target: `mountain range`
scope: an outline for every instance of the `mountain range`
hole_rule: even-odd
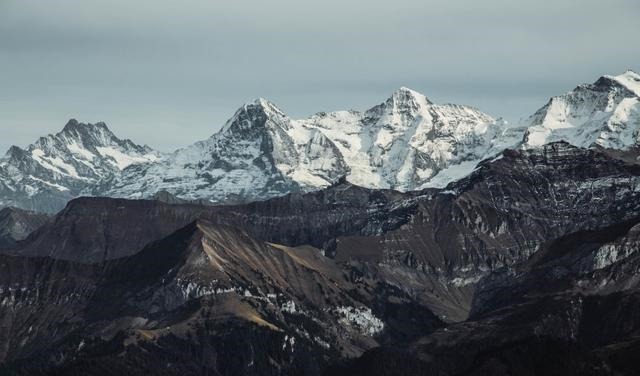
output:
[[[640,371],[640,222],[639,75],[628,72],[618,76],[606,76],[554,98],[529,118],[513,126],[467,106],[435,104],[417,92],[402,87],[381,104],[362,113],[353,111],[317,114],[307,119],[293,120],[263,98],[241,107],[216,135],[167,155],[118,138],[101,123],[92,125],[70,121],[61,132],[41,139],[24,150],[13,146],[0,164],[2,210],[0,214],[0,373],[14,375],[441,375],[637,375]]]
[[[76,199],[22,240],[0,249],[0,340],[0,370],[12,374],[218,374],[225,375],[300,374],[447,375],[470,374],[526,374],[517,370],[538,369],[538,373],[631,375],[640,368],[633,351],[639,347],[640,319],[637,315],[638,265],[637,223],[640,216],[640,165],[622,160],[605,149],[584,149],[560,141],[533,150],[508,149],[498,157],[483,161],[473,173],[446,188],[404,192],[359,187],[342,180],[324,189],[240,205],[212,205],[89,197]]]
[[[631,71],[617,76],[603,76],[592,84],[581,85],[566,94],[556,97],[523,122],[512,125],[467,106],[447,104],[435,104],[423,95],[407,88],[400,88],[382,103],[363,112],[343,111],[316,114],[306,119],[293,120],[270,101],[259,99],[241,106],[219,131],[208,139],[167,154],[116,137],[104,123],[84,124],[71,119],[61,132],[40,139],[26,148],[11,147],[0,163],[0,206],[13,206],[52,213],[59,210],[72,198],[85,195],[130,198],[149,198],[164,191],[181,199],[210,201],[214,203],[239,203],[265,199],[299,191],[307,192],[327,187],[344,178],[353,184],[369,188],[409,191],[432,187],[442,187],[469,174],[480,161],[498,154],[506,148],[530,148],[561,140],[583,147],[600,147],[624,151],[635,147],[638,139],[640,76]]]

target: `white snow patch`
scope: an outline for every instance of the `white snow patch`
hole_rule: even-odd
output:
[[[82,147],[76,142],[71,142],[71,143],[67,145],[68,150],[72,152],[74,154],[81,157],[85,160],[92,161],[95,157],[95,155],[86,149]]]
[[[138,155],[132,155],[124,153],[116,148],[110,147],[97,147],[98,152],[103,156],[110,157],[113,161],[114,165],[119,169],[122,170],[129,166],[133,164],[137,164],[155,161],[158,159],[156,155],[152,154]]]
[[[342,306],[336,308],[335,312],[337,313],[339,322],[344,325],[353,327],[362,334],[372,336],[381,332],[384,328],[384,322],[375,316],[369,307],[360,307]]]
[[[478,275],[476,276],[468,277],[464,278],[460,277],[453,278],[451,281],[452,284],[457,287],[461,287],[476,283],[481,279],[482,279],[483,275]]]
[[[80,178],[75,168],[71,165],[62,160],[60,157],[51,157],[45,156],[45,152],[39,149],[34,149],[31,153],[33,159],[35,160],[44,167],[50,170],[52,170],[61,174],[70,176],[74,178]]]
[[[420,189],[427,188],[445,188],[450,182],[458,180],[467,176],[474,171],[478,163],[482,160],[474,160],[472,161],[467,161],[454,165],[452,165],[442,170],[420,187]]]
[[[607,244],[599,248],[594,256],[593,265],[593,269],[597,270],[605,268],[611,265],[628,257],[635,252],[635,247],[624,247],[621,249],[620,247],[613,244]]]
[[[60,191],[69,191],[69,189],[68,188],[58,184],[46,181],[42,179],[36,177],[30,174],[29,179],[40,182],[46,185],[56,189]]]
[[[606,76],[616,81],[630,90],[636,94],[634,95],[640,96],[640,75],[630,70],[618,76]]]
[[[281,305],[281,311],[284,312],[292,314],[300,313],[299,312],[294,301],[293,300],[289,300]]]

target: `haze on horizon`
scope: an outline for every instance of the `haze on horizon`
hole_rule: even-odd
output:
[[[70,117],[85,122],[105,121],[117,135],[166,151],[209,137],[244,103],[258,97],[266,97],[296,119],[321,111],[352,109],[364,110],[386,99],[394,89],[404,85],[421,92],[434,101],[467,104],[512,121],[531,114],[552,96],[564,93],[580,83],[595,81],[602,74],[618,74],[628,69],[640,70],[640,50],[637,46],[640,33],[640,4],[637,0],[533,1],[490,0],[486,1],[401,0],[376,4],[363,0],[304,3],[299,1],[216,1],[194,0],[183,2],[141,0],[133,3],[122,0],[99,1],[61,0],[54,2],[27,0],[0,0],[0,154],[12,144],[24,146],[43,135],[59,131]]]

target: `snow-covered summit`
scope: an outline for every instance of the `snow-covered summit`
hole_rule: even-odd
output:
[[[563,95],[554,97],[526,121],[524,125],[527,129],[523,141],[523,147],[537,147],[553,141],[563,140],[577,146],[588,147],[597,145],[605,148],[626,149],[637,145],[639,140],[640,120],[640,89],[640,76],[631,70],[617,76],[603,76],[593,83],[580,85],[573,90]]]
[[[392,104],[396,106],[396,107],[400,107],[409,105],[414,106],[424,104],[433,104],[424,94],[404,86],[402,86],[394,91],[391,96],[385,103],[386,105]]]
[[[635,95],[640,97],[640,74],[637,73],[631,70],[627,70],[627,71],[620,75],[616,76],[607,76],[609,75],[603,76],[609,79],[614,80],[634,93]]]
[[[241,106],[229,120],[225,124],[217,134],[237,134],[241,135],[250,130],[259,130],[268,126],[267,121],[272,118],[275,119],[286,118],[284,112],[271,102],[263,98],[258,98]]]
[[[459,105],[436,105],[416,91],[402,87],[381,103],[363,112],[353,111],[322,112],[305,119],[291,119],[273,103],[261,98],[240,107],[218,132],[208,139],[177,151],[159,162],[126,169],[122,176],[107,184],[108,190],[97,194],[131,197],[149,197],[161,189],[183,198],[219,201],[250,200],[270,197],[297,190],[311,190],[325,187],[345,176],[349,182],[367,187],[409,190],[427,186],[440,172],[455,167],[447,173],[447,181],[469,171],[494,148],[494,138],[505,124],[473,108]],[[446,183],[438,180],[437,185]]]
[[[555,97],[525,121],[515,126],[466,105],[434,103],[421,93],[402,86],[380,103],[364,111],[319,112],[305,119],[292,119],[273,102],[260,98],[242,105],[220,129],[210,137],[169,154],[161,155],[147,147],[117,138],[104,123],[86,124],[70,120],[61,132],[41,138],[26,148],[12,147],[0,161],[0,206],[12,205],[51,211],[58,209],[69,199],[84,194],[134,198],[154,197],[157,192],[163,191],[182,199],[228,202],[259,200],[292,192],[321,189],[343,179],[360,186],[406,191],[431,187],[442,187],[472,172],[479,162],[512,147],[535,148],[550,142],[563,140],[577,146],[625,149],[637,147],[640,137],[639,75],[631,70],[616,76],[603,76],[591,84],[584,84],[565,94]]]
[[[58,197],[62,200],[75,196],[85,189],[104,179],[119,173],[129,165],[154,161],[159,158],[159,154],[148,147],[138,145],[127,139],[120,139],[113,134],[104,123],[100,122],[95,124],[81,123],[71,118],[60,132],[42,137],[24,149],[13,145],[0,161],[0,206],[11,204],[24,207],[31,207],[23,204],[24,200],[33,201],[46,200],[48,196],[56,197],[51,200],[57,202]],[[58,207],[53,205],[52,210]]]

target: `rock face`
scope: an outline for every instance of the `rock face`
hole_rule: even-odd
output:
[[[271,102],[259,99],[240,108],[221,130],[208,139],[164,156],[149,149],[118,138],[110,132],[104,124],[81,124],[72,119],[60,133],[42,138],[25,150],[13,146],[0,163],[0,206],[11,205],[51,212],[61,209],[67,201],[81,194],[125,198],[151,198],[162,191],[183,200],[202,200],[230,203],[251,201],[324,188],[344,178],[355,184],[370,188],[388,188],[406,191],[428,186],[441,186],[469,172],[477,162],[489,154],[499,151],[509,143],[495,137],[502,132],[505,124],[473,108],[459,105],[438,105],[431,102],[423,95],[402,87],[383,103],[364,112],[344,111],[317,114],[307,119],[292,120]]]
[[[122,169],[132,164],[152,161],[158,158],[158,154],[147,147],[137,145],[130,141],[117,138],[104,123],[89,124],[79,123],[72,118],[61,132],[41,138],[24,150],[14,145],[0,161],[0,206],[13,206],[47,212],[55,212],[62,208],[71,199],[78,196],[84,190],[95,185],[101,180],[120,173]]]
[[[17,242],[23,240],[31,233],[45,224],[50,217],[48,215],[20,209],[9,207],[0,210],[0,248],[9,248],[15,246]]]

